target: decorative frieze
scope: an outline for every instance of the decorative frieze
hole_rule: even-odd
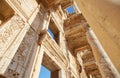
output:
[[[21,30],[25,25],[25,23],[18,15],[14,15],[10,20],[1,26],[0,31],[0,53],[3,53],[5,50],[6,52],[6,50],[14,40],[15,38]],[[0,54],[1,57],[3,55],[1,54]]]

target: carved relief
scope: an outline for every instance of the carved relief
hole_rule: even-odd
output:
[[[34,52],[34,46],[37,47],[33,44],[35,44],[37,37],[36,38],[36,33],[31,29],[29,29],[29,30],[26,34],[24,38],[17,51],[10,64],[8,68],[8,69],[5,74],[9,77],[12,78],[18,78],[19,74],[20,76],[20,78],[24,78],[23,77],[25,73],[25,71],[24,70],[28,71],[27,70],[30,64],[32,56]]]
[[[14,39],[16,35],[17,37],[17,35],[20,31],[25,25],[24,21],[17,15],[14,16],[5,24],[1,27],[0,32],[0,52],[4,52],[6,50],[4,49],[8,49],[7,48]]]

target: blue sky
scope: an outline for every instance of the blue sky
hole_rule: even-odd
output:
[[[42,65],[41,66],[41,70],[40,71],[39,78],[50,78],[50,71]]]
[[[50,78],[50,71],[42,65],[41,66],[41,70],[40,71],[39,78]],[[74,12],[75,12],[75,11],[73,7],[74,6],[69,6],[71,7],[66,8],[66,11],[70,14]],[[51,30],[49,28],[48,31],[52,38],[54,39],[54,36]]]
[[[54,35],[50,29],[47,30],[53,39],[54,39]]]
[[[69,14],[73,14],[71,13],[75,12],[75,10],[73,6],[68,6],[70,7],[66,8],[66,10]]]

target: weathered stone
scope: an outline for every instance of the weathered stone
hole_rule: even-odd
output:
[[[84,15],[86,16],[85,12],[81,13],[74,0],[1,0],[0,3],[0,78],[38,78],[40,70],[41,65],[45,66],[46,68],[50,70],[51,74],[51,78],[117,78],[119,77],[117,72],[113,72],[112,69],[116,71],[113,65],[110,61],[109,57],[106,57],[104,53],[106,53],[102,47],[102,50],[100,46],[98,43],[99,41],[95,40],[93,36],[89,37],[88,34],[95,35],[89,32],[90,27],[91,28],[88,24]],[[118,26],[107,28],[112,22],[107,23],[103,17],[99,15],[100,19],[99,17],[98,19],[103,21],[102,26],[104,31],[106,30],[111,37],[116,37],[112,40],[119,46],[119,42],[120,40],[118,36],[120,35],[116,28],[120,28]],[[65,9],[72,5],[75,11],[71,14]],[[90,11],[88,8],[88,13],[94,12],[94,8],[90,8]],[[99,10],[96,14],[96,16],[100,14]],[[84,5],[86,3],[82,4],[82,0],[81,1],[80,5]],[[104,22],[106,26],[104,27],[103,28]],[[115,73],[117,73],[117,76],[115,76]],[[86,5],[85,8],[88,6],[90,5]],[[93,1],[89,1],[87,2],[91,2]],[[93,15],[87,14],[91,16]],[[91,22],[90,25],[92,25]],[[97,35],[99,34],[98,32]],[[102,40],[100,37],[99,38]],[[114,64],[117,65],[119,64]]]

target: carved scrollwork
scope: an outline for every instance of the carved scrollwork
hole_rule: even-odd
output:
[[[2,28],[0,29],[0,52],[2,52],[3,49],[5,49],[5,46],[7,48],[8,44],[13,41],[12,40],[15,40],[13,39],[15,35],[18,36],[16,34],[20,32],[20,30],[25,26],[25,22],[22,20],[22,18],[19,17],[18,15],[15,15],[8,22],[6,22],[7,23],[2,26]],[[11,40],[12,39],[12,40]]]

